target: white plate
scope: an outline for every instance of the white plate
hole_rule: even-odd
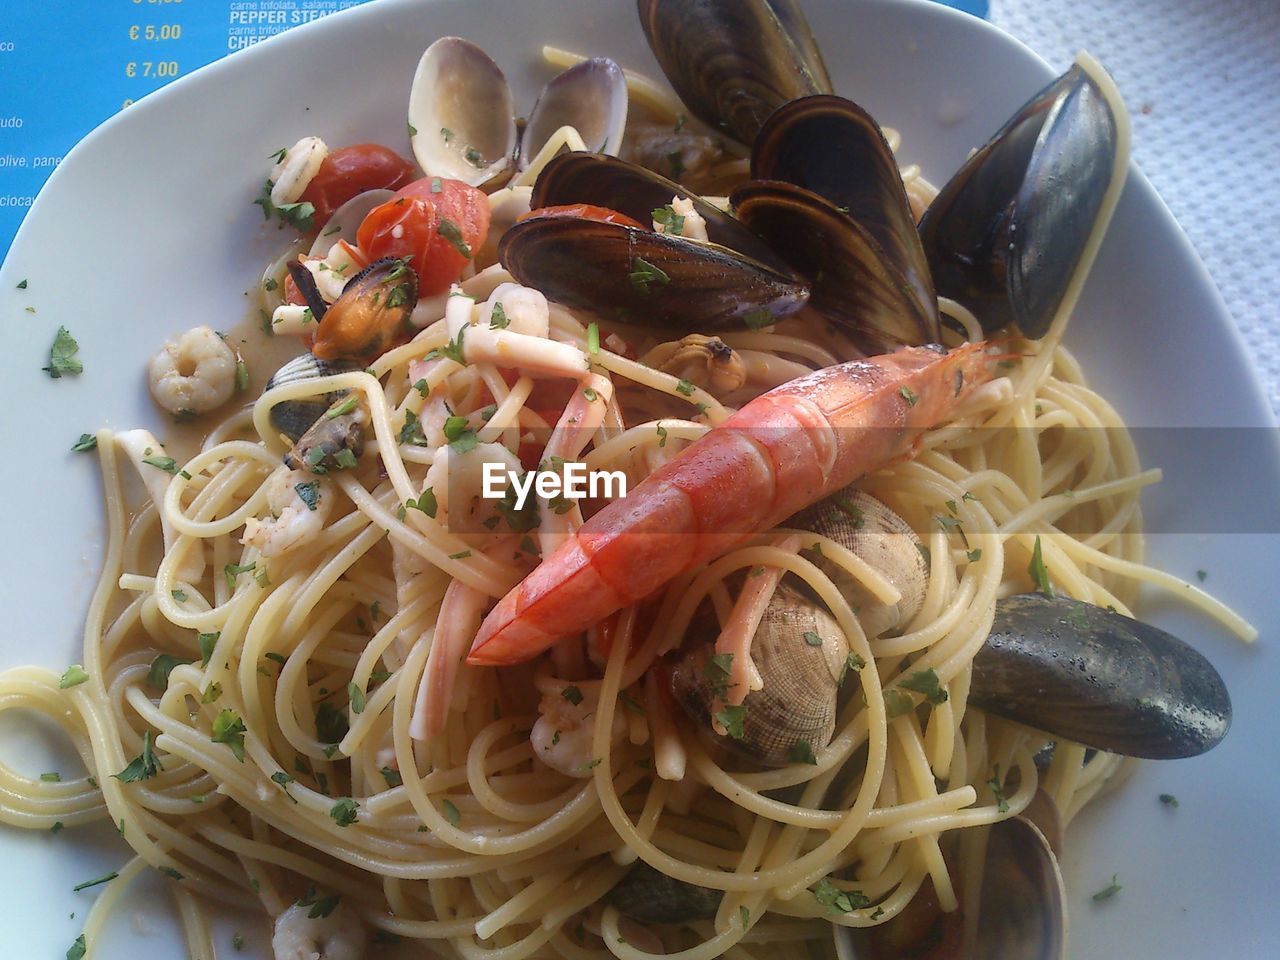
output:
[[[538,60],[541,41],[613,57],[657,77],[630,0],[381,0],[295,30],[207,67],[138,103],[91,134],[59,166],[29,213],[0,272],[0,305],[6,340],[0,366],[9,393],[0,424],[0,500],[7,546],[0,600],[0,666],[36,661],[59,669],[79,659],[79,633],[102,542],[99,495],[92,459],[67,452],[81,432],[101,426],[166,428],[145,394],[142,363],[164,337],[200,321],[225,329],[245,314],[245,295],[282,239],[252,204],[273,151],[307,133],[334,144],[373,139],[409,155],[404,122],[409,81],[421,50],[435,37],[456,32],[483,44],[508,73],[526,111],[548,70]],[[1207,585],[1263,627],[1263,644],[1248,650],[1172,603],[1149,607],[1150,618],[1192,640],[1221,668],[1235,700],[1235,726],[1223,746],[1199,760],[1145,765],[1122,792],[1089,810],[1071,830],[1064,866],[1069,884],[1073,956],[1137,958],[1255,956],[1280,937],[1280,914],[1272,904],[1278,849],[1273,797],[1279,785],[1276,646],[1266,641],[1280,613],[1274,498],[1280,479],[1272,421],[1241,341],[1204,269],[1145,178],[1133,174],[1068,338],[1095,379],[1133,424],[1248,427],[1251,462],[1223,462],[1203,452],[1210,430],[1161,444],[1167,482],[1146,500],[1151,528],[1172,531],[1193,506],[1202,534],[1153,537],[1154,560],[1184,577],[1207,570]],[[806,0],[837,89],[903,132],[902,155],[940,182],[1025,99],[1058,71],[987,23],[928,2]],[[124,862],[124,845],[105,827],[85,846],[80,831],[50,836],[0,828],[0,885],[6,957],[59,957],[78,933],[96,889],[72,895],[71,886]],[[95,957],[182,956],[157,884],[117,923]],[[85,375],[52,382],[40,371],[59,323],[79,338]],[[1103,905],[1089,899],[1115,872],[1125,889]],[[13,762],[15,717],[0,718],[4,757]],[[20,762],[29,771],[48,769],[28,736]],[[245,925],[265,955],[264,924]],[[1179,810],[1161,808],[1161,792],[1177,794]]]

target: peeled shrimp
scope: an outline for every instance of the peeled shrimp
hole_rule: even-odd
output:
[[[184,333],[176,343],[169,342],[150,360],[148,368],[148,384],[152,396],[161,407],[175,416],[207,413],[229,401],[236,390],[237,356],[228,344],[209,326],[198,326]]]
[[[340,903],[324,917],[314,918],[308,915],[316,909],[310,905],[294,904],[276,917],[272,938],[272,948],[275,960],[360,960],[364,957],[367,938],[366,931],[358,916],[344,904]]]
[[[280,467],[266,480],[267,503],[271,516],[265,519],[249,518],[240,543],[257,547],[263,557],[272,557],[317,539],[333,507],[334,492],[330,482],[306,472]]]
[[[622,500],[611,503],[587,521],[498,603],[484,620],[467,661],[478,665],[500,665],[528,660],[563,638],[577,635],[614,612],[645,597],[681,573],[696,568],[868,473],[910,453],[924,431],[952,417],[958,404],[992,376],[993,359],[980,342],[947,352],[939,347],[919,347],[822,369],[759,396],[645,479]]]
[[[539,716],[532,729],[530,740],[535,756],[548,766],[568,776],[588,777],[594,766],[592,753],[595,701],[582,695],[579,690],[576,704],[564,693],[574,687],[567,687],[562,691],[553,691],[542,694],[539,706]],[[613,715],[611,739],[616,745],[626,736],[626,720],[621,710]]]

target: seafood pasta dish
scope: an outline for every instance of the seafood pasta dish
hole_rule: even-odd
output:
[[[639,23],[666,77],[643,77],[589,51],[542,50],[554,75],[523,119],[500,66],[468,39],[444,36],[426,48],[409,85],[406,138],[397,143],[336,144],[321,125],[263,162],[261,181],[243,185],[280,252],[255,284],[252,322],[220,333],[208,318],[139,359],[163,428],[86,433],[75,447],[102,469],[108,533],[79,663],[61,673],[27,666],[0,673],[0,705],[53,717],[86,766],[83,775],[33,777],[0,766],[0,820],[54,833],[102,820],[117,825],[133,856],[106,877],[68,957],[91,957],[109,917],[147,870],[163,874],[193,959],[215,956],[214,912],[222,904],[260,914],[276,960],[394,956],[469,958],[1065,957],[1068,925],[1058,857],[1073,817],[1143,760],[1196,756],[1227,735],[1232,705],[1218,672],[1189,644],[1132,616],[1143,586],[1174,592],[1247,641],[1253,628],[1200,589],[1144,563],[1139,495],[1160,473],[1142,466],[1119,414],[1094,389],[1061,340],[1128,172],[1129,123],[1112,79],[1085,53],[937,185],[895,159],[898,133],[832,87],[818,47],[795,0],[638,0]],[[48,374],[75,376],[74,341],[60,330]]]

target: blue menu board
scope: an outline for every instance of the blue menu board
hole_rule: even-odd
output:
[[[27,209],[57,163],[89,131],[116,112],[181,75],[290,28],[370,0],[57,0],[5,0],[0,18],[0,259],[6,252]],[[987,0],[947,0],[951,5],[983,17]]]

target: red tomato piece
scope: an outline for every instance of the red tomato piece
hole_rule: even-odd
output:
[[[358,230],[357,241],[364,255],[371,260],[387,257],[410,258],[418,276],[420,297],[443,293],[456,280],[474,253],[484,245],[489,230],[490,210],[487,195],[460,181],[429,177],[411,183],[399,190],[394,198],[370,211]]]
[[[521,216],[519,220],[541,217],[573,217],[609,223],[615,223],[642,229],[649,228],[626,215],[610,208],[588,204],[578,203],[574,204],[547,206],[535,209]]]
[[[316,229],[324,226],[337,208],[360,193],[374,189],[398,190],[413,180],[414,166],[393,151],[378,144],[362,143],[341,148],[329,153],[299,200],[312,203],[315,209],[313,224]]]

